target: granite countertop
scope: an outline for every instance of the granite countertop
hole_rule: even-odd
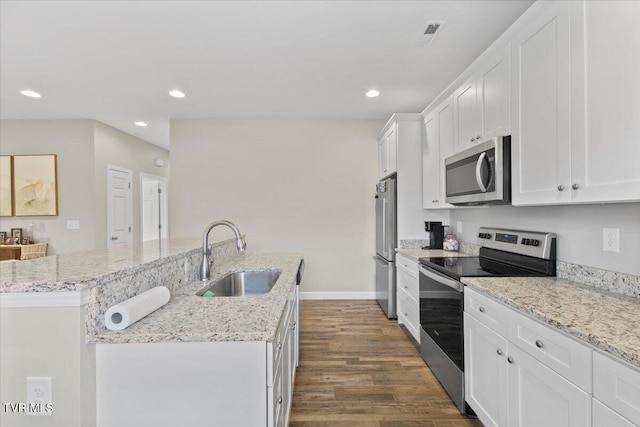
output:
[[[635,299],[617,295],[556,277],[529,278],[525,277],[511,277],[509,278],[463,278],[462,282],[469,287],[506,304],[586,342],[597,348],[612,354],[640,368],[640,303]]]
[[[197,251],[201,244],[200,240],[195,238],[172,238],[99,249],[74,253],[56,255],[25,261],[6,263],[0,263],[0,292],[51,292],[78,291],[90,289],[100,284],[140,270],[165,263],[192,251]]]
[[[417,262],[420,257],[468,257],[473,256],[473,254],[462,252],[447,251],[439,249],[407,249],[400,248],[396,249],[397,253],[405,256]]]
[[[122,331],[110,331],[105,329],[99,333],[88,337],[89,343],[132,343],[177,342],[242,341],[273,341],[279,320],[285,307],[289,293],[296,280],[296,276],[302,255],[297,253],[290,254],[264,254],[242,255],[236,257],[211,273],[211,281],[216,281],[229,272],[246,269],[280,269],[281,274],[272,290],[268,293],[260,296],[246,297],[204,297],[196,296],[197,292],[205,287],[201,282],[194,282],[177,289],[171,296],[169,303]]]

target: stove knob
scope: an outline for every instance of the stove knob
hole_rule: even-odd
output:
[[[537,247],[538,245],[539,247],[540,242],[539,240],[532,240],[532,245]]]
[[[522,241],[523,244],[526,245],[530,245],[530,239],[527,238],[523,238]]]

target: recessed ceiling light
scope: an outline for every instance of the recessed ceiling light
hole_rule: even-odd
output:
[[[185,96],[185,95],[182,91],[175,89],[170,91],[169,90],[169,94],[173,97],[178,98],[184,98]]]
[[[374,89],[367,91],[365,95],[370,98],[372,98],[376,97],[380,95],[380,92]]]
[[[149,125],[145,122],[139,121],[137,121],[136,120],[135,125],[142,127],[146,127]]]
[[[22,90],[20,93],[25,96],[33,98],[40,98],[41,96],[40,94],[32,90]]]

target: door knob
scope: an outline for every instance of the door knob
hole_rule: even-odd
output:
[[[497,349],[497,353],[498,355],[502,355],[503,353],[504,352],[500,349]]]
[[[560,185],[557,187],[558,191],[563,191],[564,189],[564,185]]]
[[[508,363],[513,364],[514,360],[510,355],[507,359]]]
[[[543,345],[542,341],[538,340],[537,341],[536,339],[535,344],[538,348],[542,348],[543,346]]]
[[[478,141],[481,137],[481,135],[477,135],[476,138]]]
[[[575,183],[572,185],[572,189],[577,190],[579,187],[580,186],[576,183]]]

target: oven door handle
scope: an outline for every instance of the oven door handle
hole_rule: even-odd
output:
[[[428,277],[437,282],[447,286],[459,292],[463,292],[463,287],[464,285],[460,282],[437,273],[431,271],[426,269],[422,265],[419,268],[420,273]]]

